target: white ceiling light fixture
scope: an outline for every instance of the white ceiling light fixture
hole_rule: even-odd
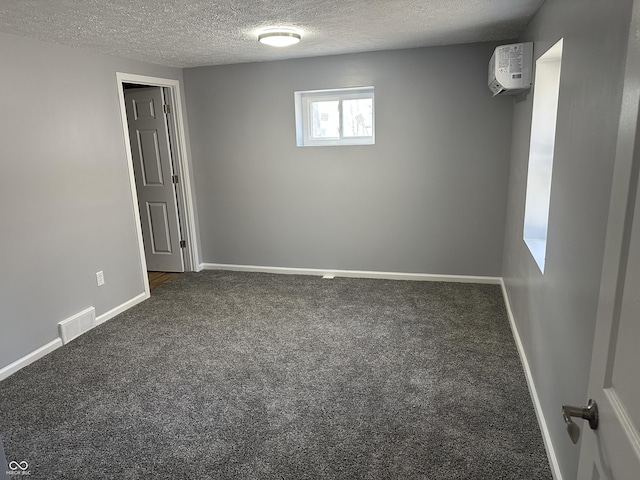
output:
[[[296,44],[301,41],[301,35],[297,32],[291,29],[280,28],[278,29],[270,29],[264,31],[258,35],[258,41],[263,44],[276,47],[284,47]]]

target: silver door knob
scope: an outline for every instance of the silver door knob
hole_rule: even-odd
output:
[[[599,420],[597,403],[590,398],[586,407],[579,407],[563,405],[562,408],[563,417],[565,422],[568,433],[572,442],[576,444],[580,435],[580,428],[572,421],[571,416],[588,420],[590,428],[594,430],[598,428],[598,422]]]

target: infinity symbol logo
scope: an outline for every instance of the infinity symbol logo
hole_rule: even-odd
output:
[[[8,465],[10,469],[15,471],[19,469],[23,471],[27,470],[29,465],[28,465],[27,461],[18,462],[14,461],[11,461]]]

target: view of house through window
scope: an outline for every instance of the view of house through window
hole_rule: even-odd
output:
[[[534,84],[533,110],[528,170],[523,238],[542,273],[544,273],[547,247],[547,240],[551,187],[560,81],[563,40],[561,39],[537,60]]]
[[[326,90],[299,92],[295,92],[296,116],[296,133],[298,146],[343,145],[374,144],[374,104],[373,87],[362,87],[336,90]]]

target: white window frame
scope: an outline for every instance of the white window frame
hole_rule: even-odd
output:
[[[373,86],[360,87],[324,90],[304,91],[295,92],[296,137],[298,146],[327,146],[350,145],[370,145],[375,144],[375,103]],[[343,137],[343,126],[342,105],[345,100],[372,99],[372,116],[371,135],[348,137]],[[313,138],[312,133],[311,103],[337,100],[339,104],[339,137],[327,138]]]

